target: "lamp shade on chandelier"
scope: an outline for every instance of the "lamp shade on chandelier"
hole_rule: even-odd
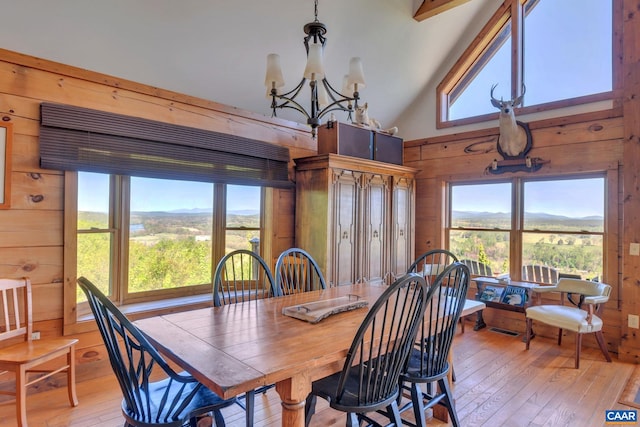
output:
[[[359,90],[365,87],[365,81],[361,59],[356,57],[350,59],[348,74],[343,77],[340,92],[330,84],[326,77],[323,56],[327,30],[325,25],[318,21],[318,0],[314,1],[314,21],[305,25],[304,30],[306,35],[303,40],[307,54],[306,66],[300,83],[293,89],[289,91],[282,91],[285,85],[279,55],[272,53],[267,56],[267,62],[265,82],[271,101],[272,115],[276,116],[277,109],[291,108],[305,115],[313,137],[316,135],[316,128],[322,123],[322,119],[327,113],[335,111],[344,111],[348,113],[348,118],[351,119],[351,114],[358,106]],[[304,89],[307,82],[310,92],[310,107],[307,111],[296,99]]]

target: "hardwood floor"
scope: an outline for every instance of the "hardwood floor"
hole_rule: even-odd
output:
[[[605,425],[604,414],[606,409],[627,409],[617,401],[635,365],[617,362],[614,354],[614,363],[606,363],[598,348],[588,347],[583,349],[580,370],[574,369],[574,342],[570,333],[559,347],[555,339],[536,337],[531,344],[531,349],[527,352],[521,336],[510,336],[485,329],[474,333],[471,323],[467,323],[466,333],[457,335],[454,350],[454,362],[457,379],[453,388],[459,416],[462,426],[555,426],[588,427]],[[27,400],[28,419],[30,427],[101,427],[122,426],[123,420],[120,412],[121,394],[114,377],[110,375],[77,383],[77,391],[80,404],[75,409],[69,406],[65,388],[28,395]],[[266,395],[257,396],[256,426],[280,426],[280,402],[275,389],[270,389]],[[340,426],[345,424],[344,415],[331,409],[319,398],[318,411],[312,420],[312,426]],[[223,410],[228,426],[244,426],[244,413],[240,407],[234,406]],[[15,408],[13,403],[0,405],[0,426],[15,426]],[[443,422],[431,418],[429,426],[446,426]],[[584,337],[585,345],[592,338]]]

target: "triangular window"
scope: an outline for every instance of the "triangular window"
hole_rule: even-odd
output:
[[[616,84],[616,64],[613,56],[619,41],[614,39],[614,10],[620,10],[620,0],[506,0],[497,11],[438,87],[438,128],[486,120],[497,110],[490,103],[491,88],[495,85],[494,96],[499,99],[513,99],[525,91],[522,107],[535,107],[535,112],[611,98]]]

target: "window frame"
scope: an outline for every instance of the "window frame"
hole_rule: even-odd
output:
[[[442,129],[498,119],[498,112],[453,120],[447,119],[452,93],[460,93],[465,89],[459,90],[458,86],[470,82],[470,75],[478,64],[486,63],[493,51],[492,45],[505,26],[511,23],[512,54],[511,59],[511,100],[521,95],[523,75],[523,54],[522,49],[524,9],[526,0],[505,0],[496,11],[438,85],[436,89],[436,129]],[[605,92],[522,107],[514,109],[517,115],[540,112],[610,100],[614,101],[614,108],[620,106],[622,93],[622,33],[616,30],[622,26],[622,0],[612,0],[612,90]]]
[[[603,240],[602,281],[606,283],[612,281],[613,277],[619,270],[615,260],[608,256],[611,253],[616,253],[618,245],[618,206],[609,202],[612,196],[617,195],[618,177],[618,170],[605,170],[581,173],[573,172],[568,174],[537,176],[516,176],[511,178],[487,179],[480,180],[468,179],[442,179],[443,191],[443,247],[450,249],[450,232],[469,229],[475,231],[484,229],[458,228],[452,228],[452,186],[457,185],[478,185],[508,182],[512,183],[511,208],[512,229],[508,230],[500,229],[487,229],[486,231],[508,232],[510,237],[509,256],[509,275],[514,280],[521,280],[523,233],[528,233],[532,230],[524,230],[524,183],[534,181],[550,181],[595,178],[604,178],[604,220],[602,232],[586,233],[590,235],[601,235]],[[575,232],[562,232],[566,234],[582,234]]]
[[[128,260],[129,218],[129,206],[130,176],[110,174],[109,205],[110,205],[109,228],[101,231],[113,233],[112,259],[110,264],[112,293],[111,299],[133,318],[157,314],[156,309],[173,311],[193,308],[190,303],[201,306],[205,297],[205,305],[211,305],[212,278],[219,259],[225,255],[226,213],[226,184],[213,183],[212,229],[211,282],[203,284],[168,289],[131,293],[126,289],[127,279]],[[77,237],[79,233],[94,232],[85,230],[81,231],[77,230],[78,212],[78,171],[65,171],[64,230],[64,272],[65,280],[63,300],[64,316],[64,335],[92,330],[95,326],[86,303],[77,303]],[[265,209],[267,197],[272,197],[272,192],[262,185],[260,192],[261,196],[260,211],[260,252],[264,253],[262,236],[266,235]],[[172,305],[171,300],[177,301]]]

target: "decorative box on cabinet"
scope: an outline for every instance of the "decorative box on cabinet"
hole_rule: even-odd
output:
[[[328,283],[332,286],[364,282],[389,283],[395,278],[404,273],[413,260],[414,210],[414,169],[367,160],[333,154],[325,154],[316,156],[296,159],[296,245],[308,251],[319,264]]]
[[[337,154],[401,165],[403,164],[403,141],[401,138],[384,133],[375,131],[368,128],[341,122],[328,122],[327,124],[318,128],[318,154]]]

